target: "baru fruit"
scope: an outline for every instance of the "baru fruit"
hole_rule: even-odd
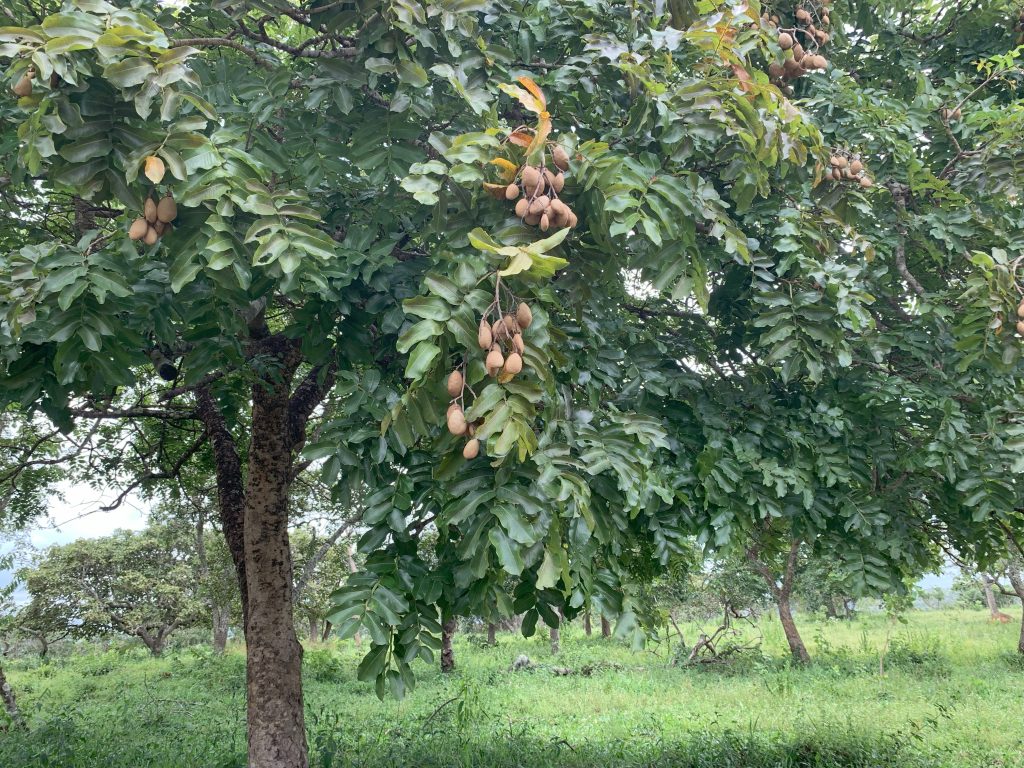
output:
[[[530,204],[529,212],[532,214],[539,215],[543,214],[547,209],[550,204],[551,200],[548,196],[543,194],[536,197]]]
[[[508,200],[514,200],[519,197],[520,192],[519,187],[513,183],[508,185],[505,189],[505,198]]]
[[[149,225],[145,218],[140,217],[133,221],[128,232],[129,238],[134,241],[140,240],[146,235]]]
[[[462,393],[464,382],[462,373],[458,370],[453,370],[447,380],[447,388],[448,394],[452,397],[457,397]]]
[[[34,69],[29,69],[22,75],[13,87],[13,93],[19,97],[26,97],[31,95],[33,90],[32,78],[35,72]]]
[[[561,193],[564,187],[565,179],[564,173],[560,173],[554,174],[551,181],[551,186],[555,193]]]
[[[546,232],[550,227],[550,219],[549,214],[545,213],[540,216],[539,226],[542,232]]]
[[[768,74],[771,80],[779,80],[783,77],[785,72],[784,67],[780,64],[773,62],[768,66]]]
[[[826,69],[828,65],[827,59],[823,55],[817,54],[812,57],[813,59],[813,64],[814,68],[821,70]]]
[[[512,337],[512,345],[516,352],[523,356],[525,350],[525,345],[522,334],[517,334]]]
[[[494,376],[501,370],[505,362],[503,355],[496,344],[488,354],[485,361],[485,366],[489,375]]]
[[[1023,318],[1024,318],[1024,301],[1023,301],[1018,305],[1017,309],[1017,313],[1018,317]]]
[[[157,222],[157,205],[152,199],[147,197],[144,203],[143,213],[145,220],[151,224]]]
[[[516,375],[522,371],[523,363],[521,355],[516,352],[514,352],[509,355],[505,361],[503,369],[505,373]]]
[[[528,304],[522,302],[518,305],[515,318],[519,328],[524,329],[528,328],[531,324],[533,319],[532,312]]]
[[[569,156],[567,151],[561,146],[556,144],[551,149],[551,155],[553,164],[562,171],[568,170],[569,164]]]
[[[159,235],[155,228],[149,225],[145,234],[143,237],[143,242],[147,245],[153,245],[159,240]]]
[[[515,213],[518,218],[524,218],[529,214],[530,202],[525,198],[520,198],[517,202],[515,208]]]
[[[873,182],[870,177],[866,176],[862,176],[859,180],[860,187],[869,188],[873,187]]]
[[[447,426],[450,433],[456,436],[462,435],[466,433],[468,426],[463,410],[459,407],[448,414],[447,421]]]
[[[782,49],[787,50],[793,47],[794,42],[793,38],[790,34],[783,32],[778,37],[778,44]]]
[[[541,175],[539,170],[531,166],[527,165],[522,169],[522,181],[526,194],[532,196],[535,192],[541,181]]]
[[[157,205],[156,212],[156,216],[159,221],[166,224],[174,221],[177,217],[177,208],[174,200],[170,195],[166,195]]]
[[[478,439],[474,438],[467,442],[463,449],[463,457],[467,460],[471,460],[477,457],[480,451],[480,442]]]
[[[478,336],[477,341],[481,349],[485,350],[489,350],[493,343],[493,336],[490,325],[485,318],[481,320],[478,330]]]
[[[848,159],[840,155],[834,155],[830,157],[830,164],[834,167],[842,169],[847,167],[848,163]]]
[[[801,8],[796,11],[795,16],[797,20],[806,23],[810,21],[811,17],[810,13],[806,10]]]
[[[864,169],[863,163],[858,159],[854,159],[850,164],[850,168],[853,173],[858,174]]]
[[[1024,321],[1018,321],[1016,324],[1016,330],[1019,335],[1024,336]]]

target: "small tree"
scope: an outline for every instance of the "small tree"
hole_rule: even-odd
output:
[[[50,547],[36,564],[19,572],[33,603],[40,608],[34,615],[52,620],[51,631],[65,630],[74,635],[86,637],[110,633],[121,633],[139,638],[154,655],[162,653],[169,637],[177,628],[194,624],[202,616],[203,604],[187,549],[169,535],[169,529],[150,528],[141,532],[119,531],[110,536],[97,539],[82,539],[66,545]]]

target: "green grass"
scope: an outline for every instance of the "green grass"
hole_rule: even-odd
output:
[[[879,652],[888,629],[884,617],[871,615],[850,623],[801,620],[803,634],[817,662],[809,669],[791,668],[778,622],[763,619],[764,652],[724,666],[685,669],[669,666],[665,647],[637,653],[574,628],[563,631],[561,655],[552,658],[545,635],[530,639],[500,634],[497,648],[481,647],[479,636],[460,634],[456,647],[458,670],[450,676],[421,665],[417,690],[401,702],[377,700],[371,687],[354,680],[358,655],[350,642],[306,651],[306,707],[313,766],[745,766],[833,766],[1024,767],[1024,664],[1014,655],[1018,625],[991,626],[983,612],[917,612],[894,630],[884,676],[879,674]],[[153,660],[136,651],[77,656],[40,666],[26,660],[8,663],[9,675],[31,724],[30,732],[0,734],[0,766],[80,768],[244,766],[244,656],[238,647],[219,659],[200,647]],[[520,652],[529,655],[539,669],[512,674],[507,668]],[[594,667],[589,676],[556,677],[550,666]]]

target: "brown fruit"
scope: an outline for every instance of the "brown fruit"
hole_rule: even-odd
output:
[[[159,235],[153,226],[149,226],[143,238],[143,242],[147,245],[152,245],[156,243],[159,239]]]
[[[545,212],[550,204],[551,200],[548,196],[543,194],[536,197],[530,204],[529,213],[539,215]]]
[[[576,226],[578,222],[578,217],[574,212],[570,210],[568,216],[569,214],[568,226],[571,228]]]
[[[503,369],[505,373],[515,375],[522,371],[523,363],[521,355],[516,352],[512,352],[505,361]]]
[[[524,222],[529,225],[534,226],[538,225],[541,218],[541,214],[527,214],[523,219]]]
[[[813,64],[814,68],[821,70],[827,69],[828,64],[828,60],[823,56],[819,54],[813,56]]]
[[[140,217],[133,221],[128,232],[129,238],[134,241],[140,240],[145,236],[149,226],[145,218]]]
[[[548,210],[548,214],[556,218],[563,217],[568,213],[568,206],[560,200],[556,199],[551,202]]]
[[[569,164],[569,154],[564,148],[559,145],[553,145],[551,149],[551,155],[553,164],[562,171],[568,170]]]
[[[520,332],[521,328],[518,322],[517,315],[510,313],[504,316],[503,321],[509,338],[513,335]]]
[[[156,230],[158,236],[163,236],[163,235],[168,224],[164,222],[158,221],[151,226]]]
[[[777,42],[782,49],[787,50],[793,47],[794,41],[792,36],[788,33],[783,32],[779,34]]]
[[[144,203],[144,207],[143,212],[145,220],[151,224],[157,222],[157,205],[152,199],[147,197]]]
[[[835,181],[839,181],[843,179],[843,174],[842,170],[837,168],[833,168],[831,172],[831,176]]]
[[[545,213],[540,216],[539,226],[542,232],[546,232],[550,227],[551,223],[549,215]]]
[[[525,198],[520,198],[517,202],[515,208],[515,213],[517,217],[522,218],[528,214],[530,205],[529,201]]]
[[[799,62],[803,58],[805,54],[805,50],[801,44],[797,43],[792,48],[793,57],[795,61]]]
[[[790,79],[796,78],[803,74],[804,71],[800,63],[799,63],[793,59],[786,59],[783,63],[783,67],[785,76]],[[803,60],[805,62],[812,57],[805,56]]]
[[[467,460],[471,460],[477,457],[480,451],[480,441],[474,437],[468,441],[464,447],[463,452],[463,457]]]
[[[498,346],[494,346],[486,357],[485,366],[489,375],[494,376],[501,370],[505,362],[504,358]]]
[[[780,80],[784,75],[785,71],[782,65],[774,62],[768,66],[768,75],[771,80]]]
[[[458,370],[452,371],[447,380],[447,392],[452,397],[458,397],[463,392],[464,381],[462,373]]]
[[[1018,305],[1017,312],[1018,317],[1023,318],[1024,318],[1024,300],[1022,300],[1022,302]]]
[[[959,120],[962,116],[961,110],[959,108],[952,110],[950,117],[954,120]]]
[[[525,351],[525,344],[521,333],[513,336],[512,339],[512,345],[516,352],[517,352],[521,355],[523,355]]]
[[[22,75],[13,87],[13,93],[19,97],[26,97],[31,95],[33,90],[32,80],[30,75],[27,73]]]
[[[1024,321],[1018,321],[1016,324],[1016,330],[1019,335],[1024,336]]]
[[[551,186],[555,193],[560,193],[564,187],[565,179],[564,174],[558,173],[552,177]]]
[[[802,22],[806,23],[810,21],[811,17],[810,13],[806,10],[801,8],[796,11],[795,15],[796,19]]]
[[[850,163],[850,168],[853,173],[858,174],[864,169],[863,163],[859,159],[855,159]]]
[[[478,330],[478,344],[482,350],[489,350],[493,343],[493,336],[490,325],[485,318],[480,320],[480,324]]]
[[[532,312],[528,304],[522,302],[518,305],[515,318],[519,328],[524,329],[528,328],[531,324],[533,319]]]
[[[815,36],[820,44],[823,45],[827,44],[831,40],[830,35],[822,30],[818,30],[818,32]]]
[[[491,327],[492,338],[494,343],[502,341],[508,338],[508,333],[505,325],[503,319],[499,319],[494,321]],[[492,348],[494,345],[492,342]]]
[[[446,419],[451,415],[453,411],[457,410],[461,410],[461,406],[457,402],[453,401],[448,407],[446,413]]]
[[[173,222],[177,217],[177,208],[174,200],[169,194],[161,199],[157,206],[156,214],[159,221],[165,223]]]
[[[770,21],[777,25],[778,24],[780,23],[780,17],[777,15],[773,15],[770,17]]]
[[[539,170],[533,166],[525,165],[522,171],[522,182],[527,194],[532,195],[535,191],[541,180],[541,175]]]
[[[447,426],[450,433],[456,436],[462,435],[466,433],[468,426],[463,409],[457,408],[449,413],[447,419]]]
[[[830,163],[833,167],[840,168],[846,168],[848,164],[848,159],[840,155],[832,155],[830,158]]]
[[[822,24],[826,26],[830,25],[830,18],[827,14],[822,17]]]
[[[471,437],[475,436],[477,425],[474,423],[469,423],[467,429],[467,436]]]
[[[866,176],[862,176],[859,180],[860,185],[865,188],[870,188],[873,186],[873,182],[870,177]]]
[[[505,189],[505,198],[508,200],[514,200],[519,197],[520,192],[519,187],[513,183],[508,185]]]

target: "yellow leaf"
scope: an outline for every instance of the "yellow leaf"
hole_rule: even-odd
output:
[[[546,109],[546,98],[543,92],[529,76],[522,76],[517,79],[539,102],[544,109]]]
[[[496,158],[489,161],[493,164],[499,167],[502,170],[501,177],[505,182],[506,184],[512,182],[517,174],[518,168],[514,163],[504,158]]]
[[[146,156],[144,170],[144,174],[152,183],[157,184],[162,180],[165,174],[165,167],[164,163],[158,156]]]

